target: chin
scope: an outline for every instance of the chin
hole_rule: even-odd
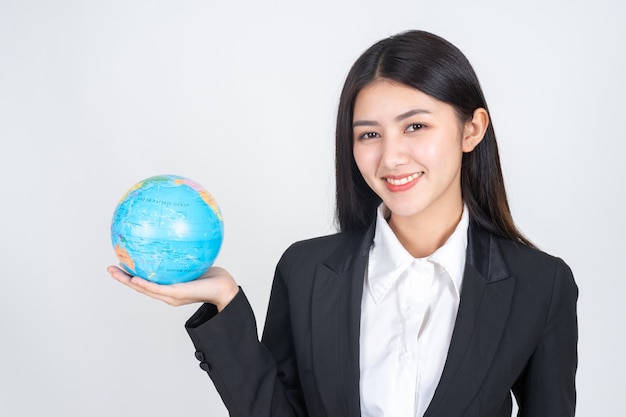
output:
[[[408,205],[390,204],[385,203],[385,205],[390,212],[395,216],[404,217],[409,217],[418,216],[424,211],[424,207],[410,206]]]

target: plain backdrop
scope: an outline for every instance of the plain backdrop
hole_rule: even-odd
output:
[[[434,1],[365,0],[167,1],[146,0],[70,1],[0,0],[0,416],[224,416],[228,415],[207,375],[200,369],[183,325],[198,306],[174,308],[144,297],[111,280],[104,268],[117,262],[108,237],[111,216],[120,197],[134,183],[151,175],[171,173],[187,176],[203,184],[218,200],[225,219],[226,237],[217,263],[229,269],[246,291],[262,328],[274,267],[284,249],[294,241],[333,232],[333,174],[335,109],[346,72],[360,53],[377,40],[410,28],[429,30],[455,43],[469,57],[483,85],[500,145],[502,163],[513,214],[520,228],[543,250],[566,259],[579,283],[579,416],[623,416],[625,360],[625,181],[626,8],[620,0]]]

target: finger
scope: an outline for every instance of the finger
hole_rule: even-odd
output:
[[[155,291],[155,288],[146,284],[152,284],[145,280],[139,277],[134,277],[127,273],[119,267],[115,266],[109,266],[107,270],[113,278],[123,284],[147,295],[151,295],[151,293]],[[159,284],[154,284],[156,286]]]
[[[200,301],[195,293],[198,292],[198,282],[193,282],[166,285],[154,283],[137,276],[133,276],[127,273],[122,269],[116,266],[108,266],[107,271],[114,279],[128,287],[142,294],[166,303],[173,306],[178,306]],[[202,278],[211,278],[207,276]]]
[[[170,294],[171,290],[169,285],[164,285],[149,281],[138,276],[130,277],[129,286],[143,293],[151,295],[163,295]]]
[[[180,284],[171,284],[165,285],[152,282],[139,277],[132,277],[127,284],[129,287],[143,294],[164,302],[170,305],[177,306],[189,303],[193,301],[184,295],[184,291],[180,291]]]
[[[127,284],[127,283],[131,278],[131,276],[122,269],[116,266],[110,266],[107,268],[107,272],[111,275],[111,277],[122,283]]]
[[[108,269],[106,269],[109,274],[112,274],[120,272],[124,272],[120,267],[112,265],[111,265],[106,268]]]
[[[151,282],[141,278],[142,277],[134,277],[127,273],[122,269],[116,266],[108,266],[107,271],[114,279],[132,289],[142,294],[174,306],[186,304],[191,300],[181,299],[173,295],[177,292],[173,287],[173,285],[162,285]]]

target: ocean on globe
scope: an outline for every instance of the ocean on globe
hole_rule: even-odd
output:
[[[224,227],[221,212],[215,200],[209,192],[196,182],[190,179],[175,175],[162,175],[148,178],[134,185],[121,199],[115,210],[111,225],[111,237],[113,247],[122,267],[130,274],[161,284],[171,284],[190,281],[197,278],[210,268],[218,254],[222,243]]]

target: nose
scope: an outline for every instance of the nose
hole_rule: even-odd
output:
[[[382,147],[381,164],[387,169],[394,169],[407,163],[408,162],[407,141],[402,135],[391,135],[387,134],[382,141]]]

